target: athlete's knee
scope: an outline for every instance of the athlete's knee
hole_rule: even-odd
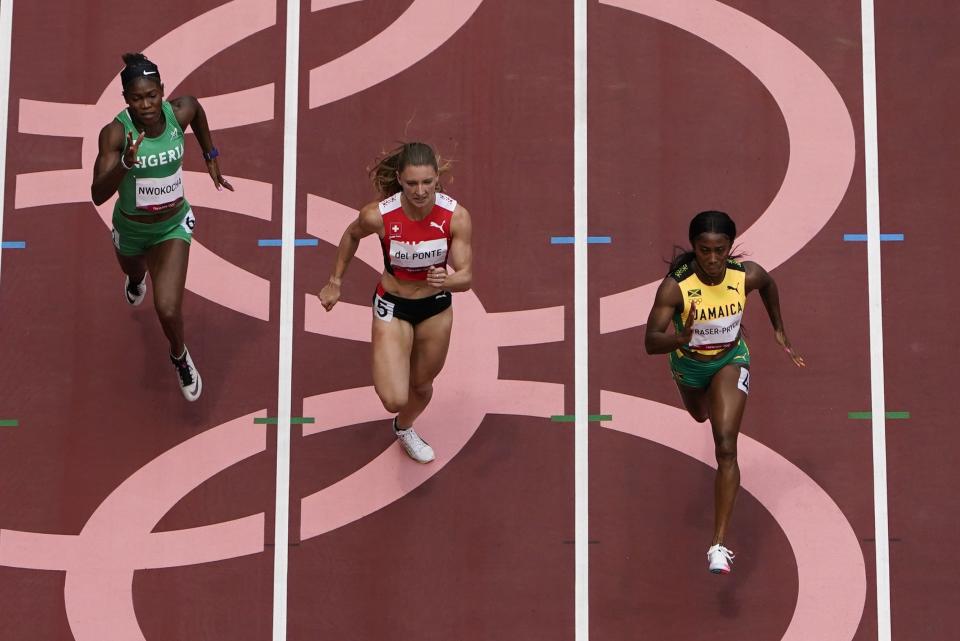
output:
[[[695,421],[699,423],[704,423],[709,419],[709,415],[707,411],[702,409],[689,409],[688,407],[688,412]]]
[[[176,322],[180,319],[181,313],[180,306],[175,298],[157,297],[154,302],[155,309],[161,323],[172,323]]]
[[[432,380],[427,382],[411,385],[411,393],[419,398],[428,400],[432,397],[433,389]]]
[[[378,393],[382,404],[384,408],[388,413],[395,414],[400,412],[408,403],[408,397],[405,393],[397,392]]]
[[[737,449],[736,436],[731,437],[722,437],[717,440],[715,448],[716,459],[719,466],[729,466],[737,463]]]

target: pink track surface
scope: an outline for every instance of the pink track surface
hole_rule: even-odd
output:
[[[296,235],[321,244],[296,249],[292,415],[317,419],[292,433],[290,541],[273,542],[275,436],[253,417],[277,416],[280,250],[256,244],[281,235],[286,4],[257,0],[173,2],[142,11],[115,0],[53,1],[14,5],[3,241],[25,240],[27,250],[3,250],[0,284],[0,418],[19,421],[0,433],[0,641],[266,640],[272,638],[273,544],[289,545],[288,639],[465,639],[574,639],[573,426],[548,417],[573,412],[573,253],[549,238],[573,234],[573,3],[496,0],[318,0],[302,1]],[[859,6],[818,0],[789,6],[755,0],[592,0],[588,3],[589,233],[613,238],[589,250],[590,412],[614,417],[590,426],[590,633],[591,639],[869,641],[878,638],[870,423],[846,417],[870,407],[866,245],[842,240],[865,229]],[[897,1],[877,3],[881,228],[906,240],[882,246],[887,409],[911,414],[887,423],[893,638],[915,640],[959,638],[951,531],[956,530],[953,410],[945,385],[957,335],[932,321],[919,326],[905,311],[931,307],[930,290],[913,270],[938,260],[959,224],[947,213],[960,194],[945,172],[958,151],[952,135],[960,17]],[[457,161],[447,190],[470,209],[474,220],[474,290],[457,296],[451,354],[418,428],[438,450],[437,462],[417,467],[396,446],[369,378],[369,300],[382,261],[376,243],[363,243],[345,282],[343,301],[327,315],[313,297],[329,271],[341,232],[358,207],[373,198],[363,172],[375,155],[399,139],[424,139]],[[672,245],[683,243],[690,214],[709,207],[730,211],[739,223],[741,248],[777,278],[789,334],[810,365],[796,371],[777,349],[758,298],[746,312],[754,379],[739,445],[743,484],[728,543],[739,555],[729,577],[708,575],[704,555],[711,529],[713,457],[709,431],[683,413],[664,358],[642,354],[643,324]],[[88,193],[98,131],[120,108],[120,53],[143,50],[159,63],[168,96],[195,94],[206,108],[234,195],[213,190],[191,135],[186,151],[187,194],[198,216],[185,302],[187,341],[205,380],[202,400],[187,405],[179,395],[152,307],[126,307],[107,229],[112,205],[94,208]]]

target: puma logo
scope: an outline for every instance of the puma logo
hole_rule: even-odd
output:
[[[438,224],[434,221],[430,221],[429,226],[438,228],[441,232],[441,233],[445,233],[443,227],[447,221],[445,220]]]
[[[731,285],[727,285],[727,289],[730,290],[737,292],[739,295],[739,283],[735,286]]]

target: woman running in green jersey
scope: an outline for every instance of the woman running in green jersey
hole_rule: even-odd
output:
[[[669,354],[671,370],[685,408],[697,422],[711,422],[717,463],[715,483],[715,527],[713,541],[707,552],[709,571],[723,575],[730,571],[734,555],[723,543],[740,482],[740,474],[737,458],[737,440],[750,386],[750,354],[741,332],[741,321],[748,293],[757,289],[773,326],[776,341],[799,368],[805,366],[803,358],[793,350],[785,332],[780,310],[778,289],[772,277],[757,263],[731,259],[732,246],[736,236],[736,226],[726,213],[707,210],[696,215],[690,223],[689,240],[693,249],[676,257],[658,290],[646,326],[645,347],[648,354]],[[667,331],[672,322],[675,332]]]
[[[233,188],[222,176],[204,111],[195,97],[183,96],[166,102],[158,68],[141,53],[128,53],[123,56],[125,67],[121,73],[124,97],[128,106],[101,130],[91,189],[92,199],[98,206],[118,193],[113,215],[113,241],[117,258],[125,276],[124,297],[131,306],[140,304],[146,292],[146,274],[150,274],[154,287],[154,305],[164,332],[170,344],[170,357],[175,367],[182,393],[188,401],[195,401],[202,392],[201,378],[184,343],[184,330],[181,308],[195,218],[184,195],[182,172],[185,128],[189,125],[201,147],[208,171],[218,190]]]

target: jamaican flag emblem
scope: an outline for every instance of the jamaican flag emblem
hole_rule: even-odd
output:
[[[690,298],[696,297],[700,297],[702,296],[701,289],[698,288],[694,289],[687,290],[687,297]]]

